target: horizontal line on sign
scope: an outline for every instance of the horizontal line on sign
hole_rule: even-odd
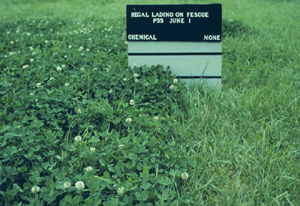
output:
[[[148,42],[128,42],[128,53],[185,53],[183,52],[192,53],[209,53],[222,52],[222,44],[221,42],[217,43],[205,42],[156,42],[152,42],[146,41]]]
[[[200,53],[195,52],[189,53],[185,52],[183,53],[128,53],[129,56],[183,56],[188,55],[186,56],[193,55],[222,55],[222,53],[220,52],[213,52],[215,53],[209,52],[200,52]]]
[[[177,78],[184,79],[200,79],[198,78],[205,79],[221,79],[221,76],[177,76]]]

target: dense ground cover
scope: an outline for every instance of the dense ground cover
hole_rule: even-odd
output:
[[[198,205],[300,205],[300,198],[300,105],[300,56],[299,27],[299,6],[296,1],[267,0],[263,1],[227,1],[223,3],[223,90],[219,92],[195,86],[188,87],[174,77],[168,69],[157,66],[127,69],[125,14],[125,3],[148,3],[144,1],[71,1],[13,1],[1,0],[0,52],[0,140],[0,187],[0,205]],[[191,0],[178,0],[177,3],[197,3]],[[150,3],[175,3],[165,0]],[[203,1],[203,3],[214,3],[219,1]]]

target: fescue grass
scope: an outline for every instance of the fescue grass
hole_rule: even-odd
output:
[[[211,90],[205,87],[187,86],[182,94],[175,100],[177,104],[171,108],[175,115],[177,121],[171,124],[172,139],[168,145],[173,150],[183,154],[182,158],[188,162],[190,171],[186,171],[189,175],[189,179],[179,185],[175,180],[175,174],[172,186],[180,205],[300,205],[300,67],[300,50],[299,15],[300,5],[297,1],[245,0],[212,1],[180,0],[173,1],[161,0],[154,0],[151,4],[197,3],[223,3],[223,19],[229,22],[235,22],[245,29],[238,31],[235,26],[231,28],[234,35],[225,36],[222,42],[223,48],[223,59],[222,74],[223,88],[221,92]],[[78,0],[74,1],[67,0],[59,1],[16,1],[1,0],[0,16],[1,22],[12,22],[27,19],[53,19],[87,23],[93,20],[98,27],[119,27],[126,33],[125,18],[125,4],[150,4],[150,2],[145,0],[111,1],[82,1]],[[126,51],[121,51],[120,57],[108,56],[112,61],[120,61],[120,65],[126,64],[126,60],[117,58],[126,58]],[[106,44],[111,45],[120,42],[124,43],[124,35],[119,38],[115,37]],[[64,29],[68,31],[76,27],[75,23]],[[162,206],[164,201],[163,194],[161,194]],[[79,40],[85,41],[84,37]]]

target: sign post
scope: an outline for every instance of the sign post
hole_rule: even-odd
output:
[[[190,80],[207,83],[211,87],[221,88],[222,45],[221,26],[222,28],[222,11],[221,4],[193,5],[127,5],[127,30],[128,52],[128,64],[130,67],[148,65],[148,66],[157,65],[170,66],[172,73],[176,75],[179,79]]]

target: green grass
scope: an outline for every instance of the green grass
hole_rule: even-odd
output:
[[[158,68],[156,73],[147,68],[127,69],[125,34],[125,4],[144,4],[150,2],[145,0],[111,1],[75,1],[1,0],[0,15],[1,25],[0,61],[1,87],[1,120],[0,124],[1,152],[1,204],[23,205],[30,204],[42,205],[48,202],[52,204],[88,204],[93,199],[92,205],[101,200],[103,205],[121,205],[125,202],[140,205],[222,205],[300,205],[300,64],[299,3],[295,0],[286,1],[230,0],[223,2],[223,19],[227,25],[223,42],[223,55],[222,76],[223,88],[221,92],[195,86],[186,87],[180,83],[173,92],[168,88],[174,78]],[[64,193],[62,183],[69,180],[72,184],[79,180],[85,180],[88,189],[81,192],[73,188]],[[199,3],[192,0],[155,0],[150,3]],[[81,172],[89,165],[94,166],[96,179],[88,173]],[[40,194],[31,194],[30,190],[35,184],[42,188]],[[93,158],[88,151],[92,145],[100,152]],[[57,73],[56,68],[64,63],[70,70]],[[125,189],[125,195],[118,195],[114,184]],[[83,55],[77,51],[80,46],[91,49]],[[78,143],[72,141],[79,133],[85,141]],[[190,175],[185,182],[179,177],[184,171]],[[133,73],[139,73],[139,86],[134,82]],[[27,36],[26,32],[41,33],[46,36]],[[133,109],[127,104],[133,98],[137,104]],[[133,117],[133,125],[123,121],[126,117]],[[125,76],[129,82],[115,87]],[[48,80],[50,76],[56,77],[55,84]],[[35,88],[38,82],[44,83],[41,89]],[[36,26],[39,21],[45,30],[41,30]],[[88,28],[89,33],[82,35],[83,28]],[[30,45],[34,48],[35,56],[31,55]],[[30,65],[28,70],[20,69],[26,64]],[[220,3],[220,1],[206,1],[201,3]],[[73,88],[65,87],[64,83],[70,83]],[[83,115],[75,114],[79,107]],[[151,121],[157,115],[161,121]],[[120,150],[118,145],[124,145],[126,150]],[[144,87],[148,81],[151,87]],[[8,52],[19,52],[12,55]],[[83,66],[86,72],[80,71]],[[20,34],[15,33],[20,28]],[[49,40],[49,45],[43,43]]]

